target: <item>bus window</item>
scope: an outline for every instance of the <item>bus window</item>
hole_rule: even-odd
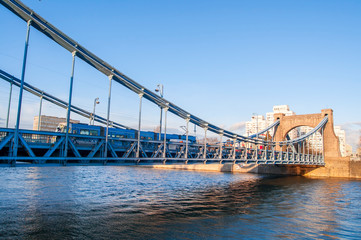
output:
[[[90,130],[90,135],[93,136],[97,136],[98,135],[98,131],[96,130]]]
[[[90,134],[89,131],[90,130],[82,129],[80,131],[81,136],[82,135],[89,135]]]

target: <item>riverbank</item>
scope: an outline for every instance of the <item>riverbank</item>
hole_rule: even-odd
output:
[[[319,177],[344,178],[361,179],[361,161],[352,161],[348,158],[327,159],[326,164],[324,167],[310,165],[306,166],[288,165],[278,165],[256,164],[234,164],[230,163],[222,164],[179,164],[169,165],[165,164],[155,165],[139,165],[140,167],[162,169],[188,170],[193,171],[205,171],[222,172],[245,173],[266,174],[289,175],[302,176],[315,178]]]
[[[242,173],[265,174],[300,176],[315,178],[323,177],[336,178],[340,178],[361,179],[361,161],[352,161],[348,158],[337,158],[333,159],[329,158],[325,161],[326,165],[322,167],[313,165],[296,165],[250,164],[241,163],[239,164],[228,163],[222,164],[217,163],[201,164],[158,164],[150,163],[146,164],[126,163],[107,163],[106,166],[128,166],[148,168],[161,169],[188,170],[188,171],[223,172]],[[60,163],[55,163],[37,164],[22,162],[17,162],[15,166],[18,167],[36,167],[65,166]],[[67,163],[66,166],[105,166],[101,163]],[[10,164],[0,164],[0,167],[14,167]]]

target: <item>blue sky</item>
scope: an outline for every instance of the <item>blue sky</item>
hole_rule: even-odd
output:
[[[264,114],[271,111],[273,105],[287,104],[298,114],[317,113],[326,107],[334,110],[335,123],[344,127],[354,142],[360,134],[361,118],[360,104],[361,74],[361,1],[211,1],[140,1],[136,0],[102,1],[75,1],[25,0],[25,4],[55,26],[104,60],[149,89],[154,89],[158,83],[164,84],[165,98],[194,114],[214,124],[228,128],[232,126],[249,120],[253,113]],[[59,97],[67,100],[72,55],[32,28],[30,35],[30,45],[26,81]],[[0,5],[0,26],[2,33],[0,40],[0,68],[16,76],[20,76],[26,28],[26,24],[4,7]],[[75,70],[74,103],[91,111],[94,97],[100,97],[100,102],[96,112],[105,116],[108,87],[108,79],[78,59]],[[120,86],[113,86],[112,118],[132,126],[137,126],[138,96]],[[28,127],[38,110],[39,100],[29,95],[24,95],[26,102],[22,116],[22,124]],[[143,108],[144,112],[143,126],[151,128],[159,122],[158,109],[145,101]],[[0,81],[0,112],[3,125],[8,101],[8,85]],[[57,114],[66,115],[64,111],[45,104],[43,113],[48,115]],[[176,129],[185,122],[171,116],[169,125]],[[16,90],[13,102],[16,108]],[[11,119],[16,120],[13,111]]]

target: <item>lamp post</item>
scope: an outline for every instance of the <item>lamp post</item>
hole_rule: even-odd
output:
[[[94,99],[94,103],[92,117],[90,120],[90,126],[91,124],[94,125],[95,112],[96,104],[99,104],[100,103],[99,98],[100,97],[98,97]]]
[[[159,139],[157,140],[161,140],[162,126],[162,110],[163,110],[161,106],[160,108],[160,122],[159,135]],[[163,84],[158,84],[156,90],[155,88],[155,92],[159,92],[160,96],[163,98]]]

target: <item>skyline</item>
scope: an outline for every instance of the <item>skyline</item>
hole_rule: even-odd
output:
[[[269,3],[261,0],[256,3],[229,1],[225,5],[218,1],[192,3],[192,9],[183,3],[160,1],[149,3],[145,1],[114,1],[111,8],[105,3],[89,2],[85,7],[79,2],[71,3],[72,8],[77,10],[75,15],[64,2],[36,1],[22,1],[45,19],[104,60],[149,89],[155,89],[158,83],[165,85],[164,98],[213,124],[227,128],[248,121],[253,113],[264,114],[270,111],[273,105],[287,104],[298,114],[317,113],[326,108],[334,109],[335,125],[341,125],[347,132],[347,138],[359,138],[361,123],[361,113],[356,111],[359,100],[360,76],[360,32],[357,28],[361,19],[358,13],[361,8],[361,3],[328,1],[312,2],[294,2],[280,1]],[[25,81],[65,99],[70,75],[70,55],[33,28],[30,37],[29,58]],[[26,24],[1,5],[0,18],[5,37],[0,40],[0,62],[2,69],[19,77],[26,28]],[[91,111],[94,97],[100,97],[102,103],[97,106],[98,113],[105,115],[106,103],[107,86],[107,78],[77,60],[74,81],[74,103]],[[121,93],[114,97],[118,108],[112,107],[112,117],[123,122],[137,122],[138,96],[119,86],[113,86],[113,93]],[[143,109],[145,113],[144,125],[156,126],[159,116],[152,113],[158,109],[145,103]],[[26,121],[25,115],[37,113],[38,99],[28,97],[29,103],[23,111],[22,122]],[[8,85],[1,81],[1,111],[6,112],[8,92]],[[182,124],[176,119],[171,119],[170,126]],[[59,83],[64,89],[54,89],[53,82]],[[46,109],[44,113],[54,111],[58,110]],[[125,9],[119,15],[117,9]],[[13,104],[17,104],[15,93]],[[89,15],[85,10],[95,13]],[[48,78],[55,79],[48,83]]]

